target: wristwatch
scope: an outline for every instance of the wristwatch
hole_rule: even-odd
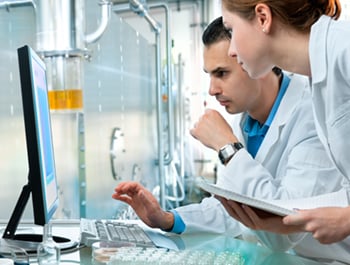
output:
[[[226,165],[229,161],[236,153],[236,152],[244,147],[242,143],[238,142],[234,142],[236,143],[230,143],[222,147],[219,151],[218,155],[220,160],[222,164]]]

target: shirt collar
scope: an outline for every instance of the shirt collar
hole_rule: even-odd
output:
[[[277,96],[274,102],[273,106],[265,123],[261,126],[259,122],[248,115],[244,125],[244,132],[248,134],[248,136],[261,135],[265,135],[273,120],[277,111],[281,101],[285,93],[290,82],[290,78],[284,74],[282,72],[282,80],[280,88]]]

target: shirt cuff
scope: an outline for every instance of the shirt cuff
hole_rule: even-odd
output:
[[[163,231],[175,233],[180,234],[184,232],[186,227],[186,226],[181,217],[176,210],[170,210],[169,212],[173,214],[174,218],[174,223],[172,228],[171,229],[163,230]]]

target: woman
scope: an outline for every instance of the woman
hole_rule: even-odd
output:
[[[225,26],[231,33],[232,37],[229,52],[229,56],[237,56],[239,62],[252,78],[259,78],[276,66],[288,71],[309,76],[313,101],[313,108],[317,131],[322,142],[337,167],[344,177],[344,188],[349,187],[350,169],[350,140],[346,139],[350,136],[350,22],[338,21],[341,11],[339,0],[286,0],[282,1],[268,0],[222,0],[222,12]],[[330,243],[340,241],[350,235],[350,207],[344,208],[329,207],[310,210],[300,210],[297,214],[288,216],[283,219],[276,217],[262,220],[248,207],[241,207],[236,203],[220,198],[229,214],[251,228],[279,233],[289,233],[299,231],[311,232],[316,239],[323,243]]]

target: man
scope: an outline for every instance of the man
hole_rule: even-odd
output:
[[[191,134],[205,145],[219,152],[223,164],[218,171],[218,184],[230,187],[236,192],[267,199],[282,199],[307,197],[336,190],[340,187],[341,177],[329,159],[317,136],[312,116],[311,99],[307,89],[309,83],[301,76],[289,76],[276,69],[257,81],[252,79],[242,69],[235,58],[230,58],[227,53],[229,45],[230,35],[223,27],[222,18],[218,18],[211,23],[203,33],[204,53],[204,69],[210,76],[210,92],[230,114],[242,113],[232,128],[216,110],[207,110],[192,129]],[[136,182],[124,182],[117,186],[112,197],[129,204],[147,225],[176,233],[203,231],[231,234],[237,236],[247,229],[240,226],[238,222],[230,217],[221,203],[214,197],[205,198],[200,204],[193,204],[177,208],[169,212],[161,209],[158,202],[149,191]]]

